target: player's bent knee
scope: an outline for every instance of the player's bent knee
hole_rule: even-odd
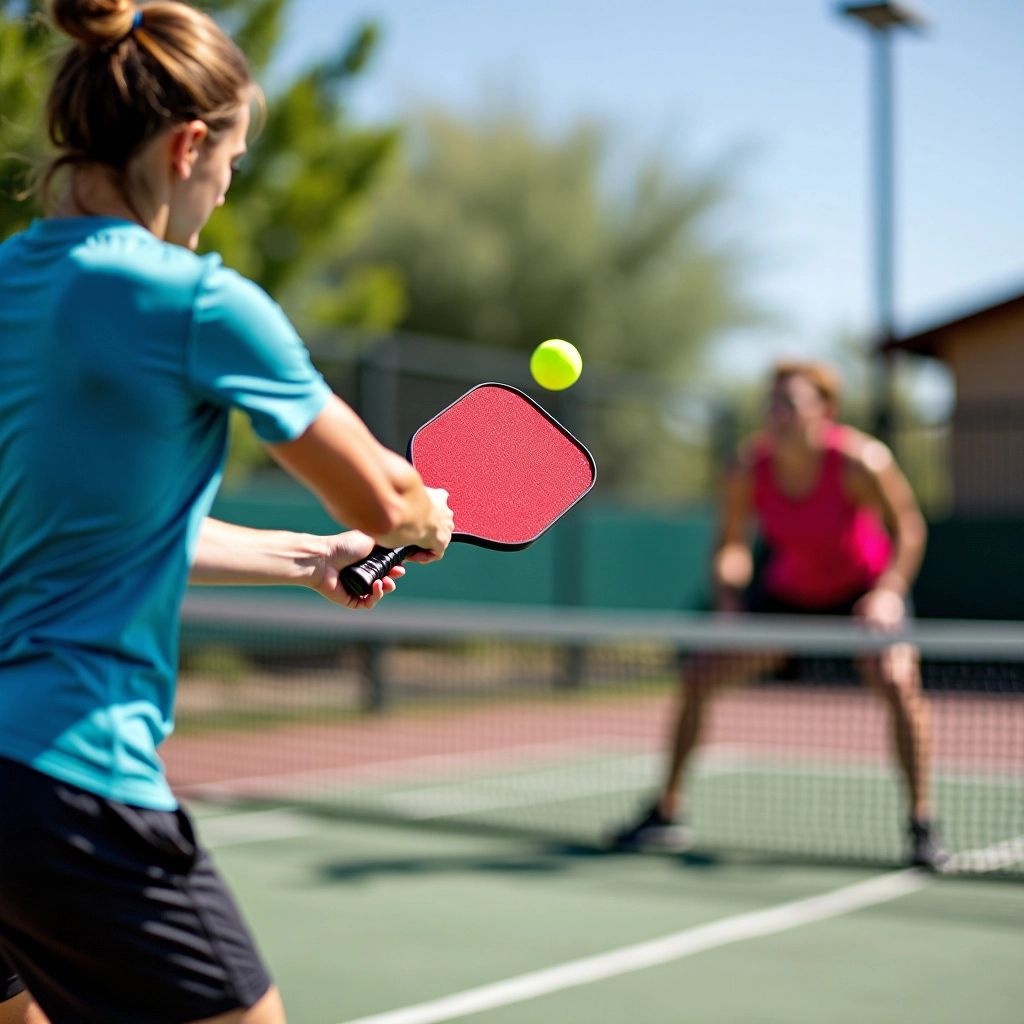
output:
[[[885,699],[892,702],[905,702],[919,700],[922,691],[919,659],[916,649],[906,645],[899,645],[876,656],[857,660],[861,674],[868,684]]]
[[[731,652],[703,652],[689,660],[683,673],[687,691],[695,699],[705,698],[718,691],[750,683],[778,669],[786,660],[785,653],[759,650],[741,653]]]

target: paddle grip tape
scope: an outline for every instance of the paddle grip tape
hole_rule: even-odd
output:
[[[348,592],[357,597],[366,597],[371,593],[373,582],[385,577],[391,569],[398,565],[412,554],[422,550],[414,545],[407,545],[397,549],[392,549],[376,546],[364,560],[344,568],[340,574],[342,582]]]

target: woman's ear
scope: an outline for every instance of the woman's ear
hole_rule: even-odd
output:
[[[183,180],[190,178],[195,164],[198,159],[202,145],[208,136],[209,130],[205,122],[197,119],[177,126],[170,130],[169,147],[169,154],[175,173]]]

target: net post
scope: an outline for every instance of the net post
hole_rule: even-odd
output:
[[[554,601],[557,606],[565,608],[579,608],[585,604],[585,583],[584,579],[586,552],[586,519],[581,509],[575,509],[564,520],[556,540],[555,559]],[[555,688],[561,690],[581,690],[585,684],[585,651],[582,646],[570,643],[563,648],[562,673],[555,679]]]
[[[560,690],[580,690],[584,688],[585,674],[585,651],[581,646],[575,645],[564,647],[563,670],[560,676],[555,681],[556,688]]]
[[[363,666],[363,710],[368,713],[379,714],[387,711],[390,704],[390,696],[383,671],[384,647],[379,641],[366,641],[361,647]]]
[[[715,407],[712,423],[710,442],[708,449],[709,464],[708,468],[707,491],[708,495],[717,493],[721,487],[726,469],[733,463],[739,441],[739,425],[737,411],[731,404],[721,403]]]

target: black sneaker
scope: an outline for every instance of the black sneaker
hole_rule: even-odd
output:
[[[612,836],[611,845],[614,850],[625,851],[651,852],[655,851],[670,852],[684,852],[692,846],[692,832],[682,819],[666,817],[656,805],[646,810],[638,822],[622,829]]]
[[[940,872],[949,867],[952,857],[939,840],[932,822],[912,820],[909,825],[909,832],[911,843],[909,860],[912,866],[919,867],[932,871]]]

